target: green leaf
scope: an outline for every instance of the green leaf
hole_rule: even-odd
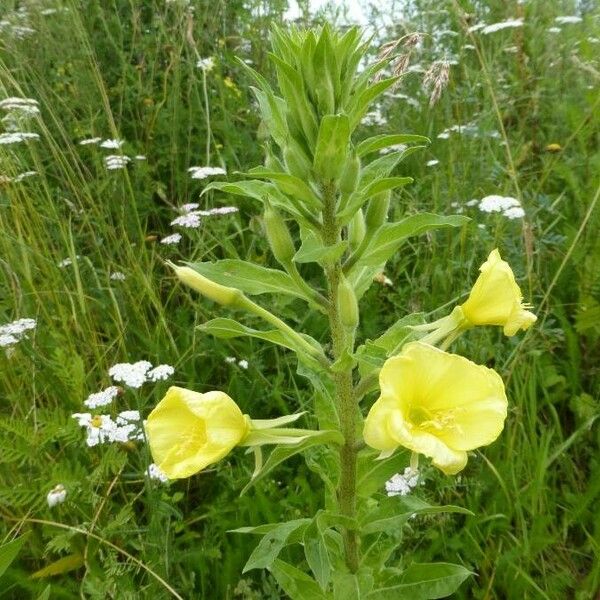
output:
[[[327,115],[322,118],[319,130],[313,164],[314,171],[326,181],[337,179],[341,174],[345,165],[350,137],[350,129],[348,117],[344,114],[337,115]]]
[[[322,590],[326,591],[328,585],[330,580],[332,567],[323,535],[319,524],[318,513],[304,532],[303,543],[305,556],[309,567],[313,573],[317,582]]]
[[[303,440],[296,445],[276,446],[268,457],[259,473],[242,489],[241,495],[245,494],[252,486],[262,479],[280,464],[291,457],[302,452],[311,447],[322,444],[330,444],[332,443],[339,444],[343,443],[343,437],[339,431],[315,431],[313,435]]]
[[[291,565],[277,558],[269,569],[278,583],[291,600],[328,600],[328,596],[322,591],[316,581],[302,571]]]
[[[366,266],[377,267],[387,261],[407,238],[435,229],[446,227],[459,227],[469,221],[468,217],[460,215],[442,216],[429,213],[421,213],[404,218],[401,222],[384,224],[374,235],[362,256],[352,270]]]
[[[63,557],[53,562],[41,569],[35,572],[31,575],[32,579],[44,578],[61,574],[77,569],[84,564],[84,560],[82,554],[75,553]]]
[[[348,243],[345,239],[331,246],[324,246],[322,242],[314,233],[310,232],[303,241],[293,259],[297,263],[303,263],[316,262],[320,264],[324,264],[337,261],[343,254],[347,247]]]
[[[434,506],[413,496],[402,497],[394,496],[395,497],[385,498],[381,501],[379,506],[368,513],[362,520],[361,532],[365,535],[373,533],[398,530],[403,525],[414,515],[434,514],[445,513],[456,513],[470,515],[474,514],[466,508],[450,505]]]
[[[229,339],[244,336],[249,336],[268,341],[294,351],[317,370],[321,370],[319,363],[313,357],[308,355],[304,349],[298,345],[298,341],[291,336],[286,335],[282,330],[267,330],[269,331],[257,330],[243,325],[232,319],[224,318],[216,318],[198,326],[199,330],[206,332],[220,339]],[[311,337],[305,334],[299,334],[309,343],[322,353],[323,351],[319,343]]]
[[[424,136],[413,134],[382,134],[368,138],[360,143],[356,148],[357,153],[361,157],[376,151],[393,145],[417,142],[421,142],[426,144],[430,144],[430,139]]]
[[[250,170],[247,174],[255,177],[271,179],[280,190],[287,195],[295,197],[309,207],[319,210],[323,207],[321,201],[307,184],[299,178],[289,174],[269,170],[264,167],[257,167]]]
[[[397,582],[389,582],[387,586],[367,594],[366,599],[371,600],[395,600],[406,597],[412,600],[430,600],[447,597],[455,592],[466,579],[474,573],[459,565],[444,563],[415,563],[409,567],[397,578]]]
[[[340,357],[330,366],[330,370],[335,373],[339,373],[348,370],[352,369],[356,366],[358,361],[354,355],[349,352],[347,348],[345,348],[342,353]]]
[[[412,154],[426,147],[424,146],[413,146],[402,151],[398,151],[387,154],[374,160],[364,167],[361,174],[361,179],[359,183],[359,189],[363,189],[373,182],[389,176],[395,167],[406,158]]]
[[[286,544],[290,535],[303,524],[301,520],[295,520],[280,524],[276,527],[264,535],[250,556],[244,567],[242,572],[245,573],[253,569],[262,568],[270,568],[277,557]]]
[[[257,99],[261,113],[262,118],[272,138],[279,147],[283,148],[287,142],[289,132],[285,117],[285,113],[287,109],[285,101],[281,98],[275,96],[271,90],[260,90],[253,87],[251,88]]]
[[[352,103],[351,107],[348,112],[351,118],[351,128],[354,129],[358,124],[364,115],[370,104],[379,96],[393,85],[395,84],[399,77],[390,77],[392,78],[384,79],[374,84],[370,84]]]
[[[369,498],[374,494],[383,490],[386,482],[396,473],[403,472],[404,468],[409,465],[410,457],[408,451],[402,450],[397,451],[391,456],[385,459],[377,459],[379,452],[368,448],[360,452],[358,459],[357,472],[357,493],[360,497]]]
[[[26,534],[14,539],[7,543],[0,546],[0,578],[15,559],[20,551],[29,534]]]
[[[371,568],[361,567],[356,574],[346,573],[338,571],[334,575],[334,600],[361,600],[372,590],[374,581]]]
[[[258,295],[267,293],[291,295],[310,301],[303,291],[297,287],[292,278],[286,273],[280,270],[267,268],[256,264],[236,259],[226,259],[215,262],[184,263],[202,275],[219,284],[235,288],[249,295]]]
[[[309,518],[303,518],[293,521],[289,521],[282,523],[281,522],[277,523],[264,524],[256,526],[248,526],[237,528],[232,530],[228,530],[228,533],[236,533],[260,535],[265,535],[285,524],[293,522],[298,523],[300,528],[303,524],[307,526],[312,520]],[[296,534],[299,530],[303,534],[304,528],[295,530]],[[293,541],[301,541],[301,536],[296,540]],[[294,536],[290,536],[289,540]]]
[[[366,187],[362,192],[365,200],[377,194],[397,188],[411,183],[415,180],[411,177],[389,177],[387,178],[383,178],[373,182]]]

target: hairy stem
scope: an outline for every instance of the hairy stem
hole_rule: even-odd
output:
[[[356,517],[356,480],[357,458],[356,419],[357,405],[353,388],[352,367],[334,374],[335,392],[335,399],[339,416],[341,432],[344,437],[344,442],[340,449],[340,458],[341,470],[337,493],[338,506],[341,514],[351,518]],[[346,351],[353,352],[353,334],[348,333],[341,322],[338,304],[338,291],[342,270],[342,263],[338,260],[325,268],[329,291],[329,320],[334,356],[337,360]],[[324,186],[323,231],[323,240],[326,245],[332,245],[338,242],[340,231],[335,218],[336,190],[334,186]],[[358,570],[359,562],[358,536],[356,531],[348,529],[344,532],[345,561],[350,571],[354,573]]]

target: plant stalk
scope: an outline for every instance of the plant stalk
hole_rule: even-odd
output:
[[[340,460],[341,470],[337,493],[338,506],[341,514],[352,519],[356,517],[356,486],[357,454],[356,423],[357,405],[353,386],[352,367],[333,374],[335,387],[335,400],[340,421],[340,429],[345,441],[340,448]],[[347,351],[352,353],[354,349],[354,332],[348,333],[341,322],[338,305],[338,291],[342,270],[342,262],[338,259],[335,263],[326,266],[325,271],[329,292],[329,320],[334,358],[338,359]],[[340,229],[336,222],[336,199],[337,191],[334,185],[325,185],[323,189],[324,204],[323,211],[323,240],[326,245],[334,245],[340,238]],[[359,542],[357,532],[347,528],[343,533],[345,561],[350,572],[355,573],[359,565]]]

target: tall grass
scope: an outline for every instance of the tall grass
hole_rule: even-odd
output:
[[[0,148],[0,168],[7,177],[32,169],[39,175],[0,188],[0,324],[25,316],[39,319],[34,335],[0,357],[0,509],[3,519],[1,542],[29,531],[25,547],[2,581],[1,597],[116,597],[280,598],[280,593],[268,576],[240,576],[252,542],[224,532],[243,524],[258,524],[307,514],[319,504],[317,479],[302,461],[290,462],[262,487],[239,499],[240,480],[249,477],[251,466],[242,454],[188,481],[162,486],[143,476],[149,459],[142,445],[87,447],[71,413],[80,412],[86,395],[109,384],[107,370],[113,363],[145,359],[172,364],[177,369],[172,382],[199,390],[224,389],[248,412],[263,416],[300,409],[308,394],[288,355],[253,341],[216,342],[199,334],[195,326],[214,315],[215,308],[175,285],[163,260],[208,260],[227,256],[267,260],[257,204],[220,195],[202,197],[203,208],[238,202],[240,214],[206,219],[201,229],[186,231],[179,247],[161,245],[177,206],[197,200],[203,186],[185,171],[192,165],[224,165],[230,174],[261,162],[260,132],[246,80],[233,58],[237,53],[267,75],[266,51],[269,22],[281,20],[284,2],[197,2],[192,18],[182,2],[103,2],[65,3],[66,11],[44,16],[32,5],[29,21],[37,33],[23,40],[4,35],[0,52],[0,97],[23,96],[39,100],[42,115],[30,124],[41,140]],[[420,2],[391,3],[385,40],[416,29],[428,33],[416,64],[447,56],[453,60],[450,85],[437,105],[429,108],[416,71],[407,74],[399,91],[417,101],[388,97],[382,109],[389,123],[376,132],[410,132],[431,136],[433,144],[402,167],[416,182],[397,199],[396,210],[466,211],[473,220],[459,241],[450,243],[444,235],[418,239],[419,265],[398,254],[386,273],[394,285],[373,288],[362,301],[373,307],[361,328],[366,338],[383,324],[392,324],[400,306],[433,312],[469,287],[483,258],[496,246],[508,257],[540,321],[522,340],[500,345],[499,332],[476,332],[463,349],[474,360],[494,365],[509,382],[511,414],[503,438],[475,459],[461,478],[449,479],[428,472],[421,493],[435,501],[464,505],[474,517],[435,517],[404,529],[405,550],[419,560],[445,559],[464,563],[479,574],[461,593],[463,598],[594,598],[600,588],[599,525],[595,509],[600,498],[598,341],[600,336],[599,85],[600,12],[592,4],[561,2]],[[124,154],[147,156],[122,171],[107,172],[101,158],[109,152],[77,142],[91,136],[125,139]],[[466,201],[494,193],[516,196],[523,204],[527,217],[513,221],[465,206]],[[139,408],[146,415],[167,387],[163,383],[123,395],[118,408]],[[492,23],[523,16],[527,26],[484,35],[467,31],[478,19]],[[319,338],[322,323],[303,319],[295,304],[277,307],[304,330]],[[49,510],[44,496],[58,482],[68,488],[67,502]],[[451,125],[476,122],[479,134],[436,137]],[[549,32],[557,15],[583,14],[583,21]],[[204,79],[195,61],[215,55],[216,67]],[[248,371],[224,362],[227,355],[249,360]],[[55,573],[30,576],[51,564]],[[109,278],[114,271],[124,272],[125,282]]]

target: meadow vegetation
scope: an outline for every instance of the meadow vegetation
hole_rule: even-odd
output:
[[[196,327],[219,315],[216,306],[179,284],[165,261],[206,261],[231,257],[273,267],[258,201],[213,189],[200,196],[209,181],[229,181],[264,161],[265,132],[249,86],[255,85],[235,56],[272,81],[275,73],[267,55],[271,26],[286,24],[284,0],[33,2],[3,2],[0,19],[0,234],[0,542],[19,544],[0,548],[0,598],[285,598],[274,579],[260,571],[241,572],[256,541],[227,530],[313,515],[322,504],[321,481],[313,469],[317,450],[290,459],[240,497],[254,465],[241,449],[193,478],[167,483],[147,474],[151,459],[144,443],[135,439],[91,446],[73,414],[87,412],[84,399],[114,383],[108,372],[115,364],[145,360],[175,369],[118,392],[117,411],[139,411],[145,418],[170,385],[227,392],[245,412],[265,418],[300,412],[311,404],[310,390],[291,353],[251,338],[215,339]],[[499,247],[539,320],[528,332],[507,340],[499,329],[479,328],[456,344],[474,362],[496,368],[506,383],[510,413],[501,439],[471,457],[467,468],[455,478],[426,467],[416,495],[434,504],[459,505],[474,514],[432,514],[410,521],[398,533],[404,554],[421,562],[450,561],[475,572],[454,597],[486,599],[595,599],[600,589],[600,369],[600,93],[600,10],[595,2],[404,0],[371,7],[371,61],[385,43],[422,31],[401,81],[363,121],[357,139],[386,132],[426,135],[432,143],[401,162],[396,175],[415,178],[392,197],[392,214],[464,214],[472,219],[459,232],[438,231],[414,238],[394,256],[361,301],[360,339],[370,339],[406,312],[424,311],[432,321],[465,297],[489,251]],[[269,296],[266,302],[291,325],[321,341],[325,322],[286,297]],[[449,81],[434,104],[422,77],[434,62],[448,60]],[[343,13],[332,11],[304,17],[297,24],[344,26]],[[291,562],[303,560],[293,548],[282,553]],[[36,319],[35,328],[29,322],[6,329],[18,319]]]

